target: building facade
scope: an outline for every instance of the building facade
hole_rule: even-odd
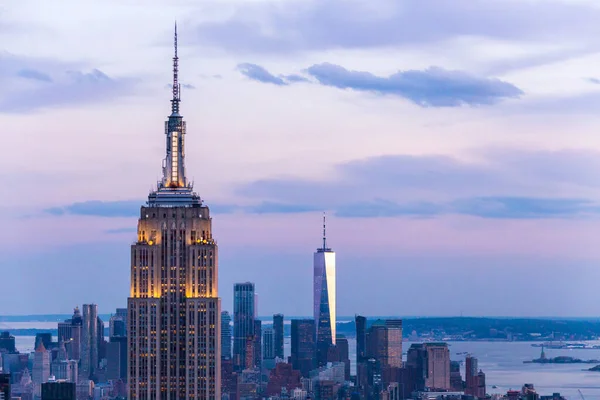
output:
[[[175,29],[175,54],[173,60],[173,97],[171,101],[171,113],[165,124],[166,146],[166,157],[163,163],[163,176],[156,189],[149,194],[147,205],[141,207],[136,241],[131,247],[131,282],[127,323],[129,400],[159,400],[220,399],[220,364],[221,360],[220,323],[220,300],[218,296],[218,268],[217,245],[212,234],[212,221],[209,209],[187,180],[185,165],[185,143],[186,125],[178,111],[180,102],[178,76],[177,33]]]
[[[44,346],[43,342],[40,342],[37,347],[34,354],[32,379],[34,386],[34,395],[40,398],[41,394],[41,385],[46,382],[47,382],[50,376],[50,354]]]
[[[41,400],[76,400],[76,383],[71,382],[66,382],[54,381],[42,384]]]
[[[89,378],[94,374],[99,362],[98,315],[97,304],[84,304],[82,308],[82,319],[81,342],[81,366],[80,373],[85,378]]]
[[[316,352],[315,335],[315,321],[310,319],[306,319],[302,320],[291,320],[291,362],[294,369],[300,371],[303,377],[308,377],[311,370],[315,369],[317,367],[315,357]]]
[[[275,358],[275,352],[274,329],[270,328],[265,328],[262,332],[262,355],[264,360],[269,360]]]
[[[235,368],[241,370],[252,367],[251,363],[247,362],[249,358],[247,356],[249,343],[249,339],[254,341],[255,319],[256,315],[255,310],[255,288],[254,283],[248,282],[244,283],[236,283],[234,286],[234,322],[233,329],[234,333],[233,348],[233,357]]]
[[[427,353],[427,378],[425,382],[426,386],[427,387],[433,390],[450,390],[450,355],[448,345],[445,343],[426,343],[425,346]]]
[[[274,314],[273,317],[274,351],[276,358],[284,359],[284,314]]]
[[[0,400],[10,400],[11,398],[11,386],[10,382],[11,374],[9,373],[5,374],[0,372]]]
[[[314,287],[313,308],[316,333],[317,356],[318,364],[321,366],[327,364],[327,356],[330,346],[335,345],[336,333],[336,276],[335,253],[332,249],[327,247],[326,239],[325,220],[323,216],[323,240],[322,247],[318,249],[314,254],[314,277],[313,281]]]
[[[228,311],[222,311],[221,314],[221,357],[229,359],[232,357],[232,338],[231,317]]]

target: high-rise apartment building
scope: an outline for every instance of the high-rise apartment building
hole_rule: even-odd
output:
[[[81,354],[81,366],[80,373],[85,378],[90,378],[95,372],[99,364],[99,360],[98,315],[97,304],[84,304],[82,308]]]
[[[284,314],[274,314],[273,317],[274,353],[275,357],[282,359],[284,359]]]
[[[291,321],[291,362],[294,369],[300,371],[303,377],[309,377],[309,372],[317,367],[315,357],[316,352],[315,335],[315,321],[310,319],[296,320],[295,319]]]
[[[212,233],[212,221],[209,209],[187,180],[185,165],[185,143],[186,125],[180,113],[180,88],[178,78],[177,33],[175,29],[175,54],[173,58],[173,76],[171,113],[165,124],[166,146],[166,157],[163,163],[163,176],[156,189],[149,194],[147,204],[141,207],[136,241],[131,248],[131,284],[127,319],[129,400],[167,400],[220,399],[221,348],[220,337],[220,300],[218,296],[218,249]]]
[[[322,247],[318,249],[314,254],[314,286],[313,309],[316,328],[316,339],[318,364],[321,366],[327,364],[327,355],[330,347],[335,344],[336,332],[336,277],[335,254],[332,249],[327,247],[326,239],[325,220],[323,216],[323,240]]]
[[[221,357],[229,359],[232,357],[232,336],[231,317],[228,311],[222,311],[221,314]]]
[[[253,283],[249,282],[237,283],[234,286],[234,327],[233,355],[234,365],[240,370],[253,367],[247,363],[248,342],[249,338],[254,341],[255,329],[255,288]]]

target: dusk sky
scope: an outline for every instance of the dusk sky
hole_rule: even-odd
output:
[[[322,211],[328,214],[328,243],[337,253],[338,315],[600,316],[600,3],[596,0],[260,0],[210,1],[106,0],[101,2],[20,0],[0,7],[0,122],[2,132],[0,226],[0,314],[70,313],[75,305],[97,303],[102,314],[126,305],[130,276],[130,253],[140,208],[160,176],[165,143],[164,122],[169,114],[173,21],[178,20],[182,113],[187,122],[186,159],[188,176],[213,213],[213,231],[219,245],[219,284],[223,310],[231,311],[233,282],[254,281],[259,295],[259,314],[310,315],[312,300],[312,254],[320,244]]]

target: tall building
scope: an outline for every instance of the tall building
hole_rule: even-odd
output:
[[[472,355],[468,355],[465,359],[465,394],[471,395],[475,395],[476,387],[477,389],[477,384],[476,380],[478,372],[478,362],[477,358],[470,356]]]
[[[171,101],[171,113],[165,124],[166,146],[166,158],[163,162],[163,176],[156,189],[149,194],[147,204],[141,207],[136,242],[131,247],[131,284],[127,319],[129,400],[159,399],[164,400],[187,399],[220,399],[221,348],[220,337],[220,300],[218,296],[218,248],[212,234],[212,221],[209,210],[187,179],[185,165],[185,144],[186,124],[179,112],[180,100],[180,88],[178,77],[177,33],[175,28],[175,53],[173,59],[173,97]]]
[[[60,341],[58,351],[55,359],[51,362],[51,366],[50,370],[52,375],[58,380],[65,380],[76,383],[78,378],[78,365],[76,360],[69,360],[67,352],[64,341]]]
[[[103,320],[99,317],[97,317],[97,333],[96,337],[98,350],[98,364],[100,364],[100,361],[106,358],[106,341],[104,337],[105,327]]]
[[[316,368],[315,356],[316,352],[315,337],[315,321],[310,319],[296,320],[295,319],[291,321],[291,362],[294,369],[300,371],[303,377],[309,377],[309,372]]]
[[[123,317],[122,314],[112,314],[109,320],[109,337],[122,336],[126,336],[126,317]]]
[[[427,354],[427,376],[425,382],[426,387],[435,390],[450,390],[450,356],[447,343],[425,343],[425,347]]]
[[[11,374],[9,373],[5,374],[0,372],[0,400],[10,400],[11,398],[11,386],[10,382]]]
[[[55,381],[51,381],[43,384],[41,394],[41,400],[76,400],[76,383],[70,382]]]
[[[254,338],[255,320],[255,288],[253,283],[249,282],[237,283],[234,286],[234,323],[233,328],[234,332],[233,351],[233,358],[236,368],[242,370],[252,366],[247,364],[246,359],[248,343],[247,342],[249,337]]]
[[[357,364],[363,361],[366,357],[366,318],[363,316],[357,315],[355,316],[356,338],[356,360]]]
[[[6,331],[7,332],[1,332],[0,335],[0,350],[4,350],[8,353],[12,353],[16,352],[15,341],[15,337],[11,335],[10,334],[10,333]]]
[[[265,328],[262,332],[262,353],[263,359],[268,360],[275,358],[274,333],[274,329],[270,328]]]
[[[345,363],[345,379],[350,381],[350,373],[351,363],[349,357],[349,346],[348,339],[343,335],[338,334],[336,340],[337,352],[339,356],[338,361]]]
[[[231,317],[228,311],[222,311],[221,314],[221,357],[229,359],[232,357],[232,336],[231,321]]]
[[[282,359],[284,359],[284,318],[283,314],[274,314],[273,317],[274,353],[275,357]]]
[[[83,320],[81,313],[78,307],[75,307],[73,315],[70,319],[58,323],[58,340],[59,342],[63,341],[67,350],[68,356],[69,359],[78,360],[81,358],[81,340]]]
[[[40,397],[41,395],[41,384],[47,382],[50,376],[50,353],[46,349],[42,341],[40,341],[36,349],[34,354],[32,379],[34,386],[34,392],[35,396]]]
[[[255,319],[254,326],[254,343],[253,347],[254,351],[253,364],[254,367],[261,367],[262,357],[262,321]]]
[[[106,357],[107,361],[106,370],[106,375],[107,379],[116,380],[120,379],[126,382],[127,378],[127,336],[111,336],[107,345],[107,353]]]
[[[313,308],[316,331],[317,356],[319,365],[325,365],[327,362],[327,354],[330,347],[335,344],[336,332],[336,284],[335,253],[326,245],[325,215],[323,218],[323,244],[314,254],[314,289]]]
[[[367,335],[367,345],[366,354],[368,358],[372,358],[379,362],[380,367],[391,367],[402,368],[402,320],[378,320],[370,326]]]
[[[90,378],[95,372],[99,364],[98,351],[99,351],[98,324],[98,312],[96,304],[84,304],[82,308],[82,321],[81,344],[81,368],[80,373],[85,378]]]

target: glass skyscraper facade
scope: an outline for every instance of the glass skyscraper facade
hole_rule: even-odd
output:
[[[323,219],[323,244],[314,254],[314,278],[313,282],[314,286],[313,309],[316,328],[316,335],[317,357],[319,366],[327,364],[327,356],[330,347],[335,344],[336,334],[336,277],[335,254],[326,244],[325,217]]]

